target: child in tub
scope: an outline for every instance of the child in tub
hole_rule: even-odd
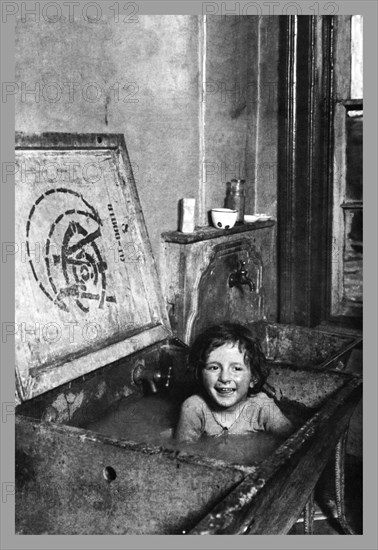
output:
[[[174,434],[176,440],[190,442],[197,440],[202,436],[210,436],[217,437],[226,434],[238,435],[264,431],[284,436],[291,434],[294,430],[292,423],[286,418],[272,399],[262,391],[268,372],[265,362],[265,358],[257,341],[254,340],[248,328],[240,324],[224,323],[209,328],[198,337],[193,344],[189,356],[189,363],[200,386],[200,391],[186,399],[182,405],[178,424]]]

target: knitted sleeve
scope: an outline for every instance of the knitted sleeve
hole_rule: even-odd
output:
[[[258,419],[259,424],[265,431],[284,436],[285,435],[289,435],[294,432],[295,428],[289,419],[284,415],[276,404],[273,399],[265,395],[261,400],[261,404]]]
[[[200,438],[204,431],[204,412],[203,408],[204,404],[201,398],[197,395],[193,395],[184,401],[181,408],[179,420],[174,433],[174,438],[178,441],[194,441]]]

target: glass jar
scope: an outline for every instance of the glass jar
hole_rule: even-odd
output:
[[[241,179],[233,179],[227,183],[226,207],[238,211],[237,222],[235,223],[244,223],[245,199],[245,194],[244,190],[245,180]]]

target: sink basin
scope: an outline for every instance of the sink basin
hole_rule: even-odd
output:
[[[308,328],[294,325],[257,321],[249,325],[253,334],[261,343],[265,355],[269,362],[302,366],[318,366],[322,368],[330,368],[341,370],[345,368],[352,351],[362,340],[361,336],[342,334],[319,328]]]
[[[267,388],[287,415],[296,423],[296,432],[284,441],[260,434],[244,443],[232,439],[194,446],[175,446],[170,437],[181,403],[193,390],[185,365],[186,347],[174,339],[151,248],[123,134],[17,134],[16,139],[16,242],[26,242],[26,261],[16,254],[16,469],[16,533],[21,534],[286,534],[300,514],[323,469],[348,426],[349,419],[361,395],[361,378],[343,371],[356,339],[305,328],[259,322],[250,326],[259,339],[272,366]],[[243,293],[230,291],[225,307],[217,310],[218,318],[259,318],[263,311],[262,255],[253,247],[238,243],[229,247],[222,244],[216,249],[221,259],[215,266],[215,280],[225,283],[217,289],[212,282],[212,267],[203,273],[214,292],[200,291],[201,315],[187,335],[192,337],[206,322],[214,322],[211,300],[219,306],[228,288],[229,262],[243,252],[251,255],[250,266],[261,282],[248,302]],[[36,173],[43,173],[52,163],[59,168],[59,184],[42,177],[36,186]],[[134,374],[149,370],[151,396]],[[83,177],[89,165],[100,167],[96,181]],[[34,252],[43,244],[43,262]],[[74,178],[66,166],[75,166]],[[184,314],[174,321],[186,321]]]
[[[319,358],[318,365],[310,366],[312,352],[304,356],[306,365],[288,364],[294,353],[285,344],[289,329],[270,324],[271,338],[284,343],[272,362],[268,384],[275,392],[283,411],[296,421],[297,428],[294,434],[284,441],[259,434],[237,452],[230,452],[228,440],[212,445],[175,445],[170,438],[181,401],[192,391],[182,359],[187,350],[172,348],[174,377],[169,389],[158,388],[157,395],[142,395],[130,382],[136,358],[116,367],[129,382],[130,393],[114,401],[105,412],[95,406],[87,416],[78,414],[97,398],[99,403],[119,375],[105,368],[104,378],[79,381],[66,389],[64,402],[60,388],[51,398],[47,395],[32,407],[31,402],[16,414],[16,530],[21,534],[286,534],[299,517],[325,465],[333,455],[335,447],[347,428],[350,417],[361,396],[361,378],[327,366],[319,345],[312,346]],[[336,362],[335,355],[345,354],[346,341],[334,345],[330,336],[326,353]],[[80,398],[82,404],[68,420],[64,407]],[[48,422],[44,413],[53,404],[57,413],[53,422]],[[151,361],[161,362],[158,345],[149,350]],[[254,329],[264,335],[267,327],[260,324]]]

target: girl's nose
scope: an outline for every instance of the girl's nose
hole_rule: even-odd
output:
[[[222,368],[219,374],[219,381],[223,383],[229,383],[231,380],[230,374],[228,369]]]

